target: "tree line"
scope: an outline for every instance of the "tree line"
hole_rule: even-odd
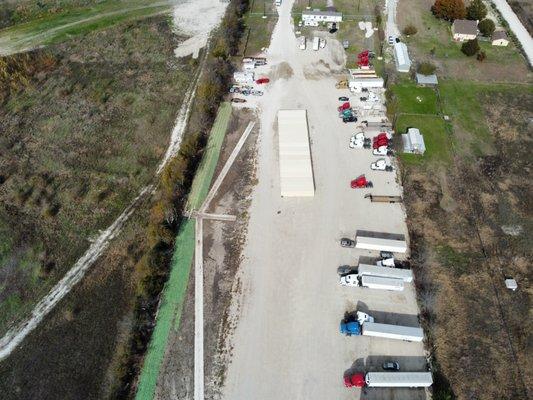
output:
[[[202,157],[209,133],[217,113],[218,107],[229,87],[234,69],[230,58],[237,54],[240,40],[244,31],[243,16],[248,8],[248,0],[232,0],[228,6],[220,27],[214,32],[211,38],[212,47],[207,57],[197,90],[187,130],[177,156],[170,161],[161,174],[159,189],[151,207],[146,233],[147,250],[135,267],[135,272],[138,278],[134,311],[134,320],[127,350],[122,354],[120,366],[117,372],[119,383],[111,397],[121,399],[129,399],[135,396],[135,382],[142,366],[143,359],[155,325],[155,317],[161,293],[170,271],[170,265],[173,253],[175,237],[182,221],[182,215],[195,173]]]

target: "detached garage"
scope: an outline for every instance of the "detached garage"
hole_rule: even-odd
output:
[[[315,191],[310,149],[306,110],[278,110],[279,153],[280,177],[281,197],[309,197],[314,196]]]

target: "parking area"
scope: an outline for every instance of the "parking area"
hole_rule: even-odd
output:
[[[339,265],[357,265],[361,258],[377,258],[379,252],[340,247],[341,237],[354,237],[358,230],[408,235],[402,204],[372,203],[363,195],[402,195],[395,172],[372,171],[369,165],[377,160],[370,149],[350,149],[350,139],[359,129],[364,102],[346,89],[336,89],[335,84],[345,58],[337,56],[342,44],[332,40],[320,51],[300,50],[291,25],[289,13],[292,1],[282,5],[267,57],[269,62],[258,71],[271,78],[263,96],[257,99],[262,131],[258,140],[257,183],[253,193],[248,230],[239,277],[241,290],[234,298],[236,329],[229,341],[232,355],[223,392],[225,399],[426,399],[424,389],[360,389],[343,387],[343,376],[348,372],[380,371],[383,361],[398,361],[402,371],[426,371],[423,344],[365,336],[347,337],[340,334],[338,325],[346,312],[358,310],[371,314],[377,322],[411,326],[418,326],[418,312],[413,285],[408,283],[402,292],[340,286],[337,271]],[[316,192],[313,198],[281,198],[279,182],[277,112],[281,109],[307,109]],[[356,123],[343,123],[338,114],[339,96],[348,96],[360,120]],[[373,189],[351,189],[350,182],[363,173],[373,184]],[[365,135],[371,138],[381,131],[379,124],[365,129]],[[281,78],[274,75],[281,65],[287,72]],[[383,101],[383,93],[376,91],[376,95]]]

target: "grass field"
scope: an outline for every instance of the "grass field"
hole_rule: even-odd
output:
[[[44,45],[57,43],[70,38],[115,25],[122,22],[171,11],[171,4],[166,1],[131,0],[126,3],[119,0],[109,0],[87,6],[69,7],[63,12],[41,15],[30,21],[14,25],[0,30],[0,54],[7,54]]]
[[[531,232],[533,222],[527,201],[519,200],[532,190],[528,176],[532,137],[529,119],[533,103],[533,88],[527,85],[493,84],[441,78],[436,92],[404,83],[392,87],[388,110],[397,115],[395,129],[400,133],[410,126],[418,127],[424,136],[427,152],[423,157],[402,155],[402,180],[410,234],[413,267],[416,271],[416,283],[423,324],[427,331],[428,345],[436,372],[433,399],[449,399],[452,392],[459,398],[494,399],[525,399],[533,377],[528,359],[531,323],[525,322],[532,302],[527,286],[533,275],[525,266],[531,255]],[[506,289],[503,282],[510,275],[525,285],[514,294]],[[480,376],[479,365],[491,369],[490,376]],[[450,123],[444,121],[442,115],[450,116]],[[414,101],[420,96],[429,101]]]
[[[438,78],[445,77],[460,80],[470,80],[480,82],[531,82],[531,77],[528,70],[527,63],[519,51],[512,43],[508,47],[493,46],[488,42],[479,40],[481,50],[485,52],[487,58],[482,62],[477,61],[475,57],[467,57],[461,51],[461,44],[452,40],[451,31],[451,26],[449,22],[437,19],[432,15],[430,8],[434,1],[428,0],[401,0],[398,5],[397,16],[397,22],[401,30],[410,24],[417,28],[418,32],[410,37],[402,37],[403,41],[407,44],[410,56],[414,62],[430,61],[436,65]]]
[[[12,77],[23,76],[23,81],[1,80],[0,97],[3,101],[0,111],[3,131],[0,143],[3,180],[0,213],[0,238],[4,244],[0,252],[1,270],[5,272],[5,284],[0,290],[0,332],[4,331],[9,323],[29,310],[36,299],[42,297],[87,248],[89,239],[97,232],[110,224],[138,193],[141,188],[153,179],[155,167],[164,153],[179,105],[196,67],[185,59],[176,60],[172,51],[178,40],[170,30],[166,17],[157,17],[141,21],[130,22],[44,49],[2,59],[26,69]],[[9,86],[17,89],[8,92]]]
[[[250,9],[244,17],[245,29],[244,39],[241,43],[240,53],[244,56],[253,56],[261,53],[263,48],[265,48],[269,45],[271,35],[277,21],[277,12],[273,1],[264,2],[260,1],[254,1],[251,5]],[[266,18],[262,17],[266,14]]]
[[[161,365],[165,352],[167,342],[171,329],[177,330],[179,327],[185,293],[194,253],[195,234],[194,229],[195,221],[187,219],[183,222],[177,237],[171,268],[170,276],[163,292],[155,327],[148,349],[142,369],[136,396],[136,400],[149,400],[153,398]],[[202,204],[209,190],[231,114],[231,105],[223,102],[220,107],[208,141],[207,147],[198,170],[195,176],[189,197],[188,204],[190,209],[198,209]]]

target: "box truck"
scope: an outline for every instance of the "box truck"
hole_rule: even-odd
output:
[[[402,269],[391,267],[376,266],[372,265],[363,264],[359,264],[357,271],[359,276],[361,277],[366,275],[371,276],[390,278],[401,279],[405,282],[408,283],[412,282],[413,278],[412,270],[406,269]]]
[[[344,382],[346,387],[383,387],[395,387],[416,388],[427,387],[431,386],[433,382],[431,372],[370,372],[366,373],[356,373],[344,376]]]
[[[301,50],[305,50],[306,48],[306,38],[305,36],[301,36],[299,40],[300,41],[299,48]]]
[[[314,51],[318,51],[319,49],[320,40],[319,37],[314,37],[313,40],[313,49]]]

